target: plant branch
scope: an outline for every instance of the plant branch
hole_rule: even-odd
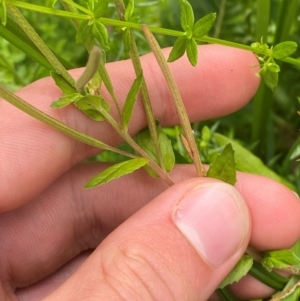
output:
[[[197,173],[200,177],[205,175],[205,171],[200,159],[199,153],[197,147],[193,134],[189,119],[186,112],[179,90],[170,70],[167,63],[165,58],[163,55],[159,45],[155,38],[145,24],[143,26],[143,31],[154,55],[160,67],[165,78],[170,91],[174,100],[176,108],[188,145],[190,149],[189,150],[192,156],[193,161],[195,165]]]
[[[143,79],[140,90],[145,111],[148,123],[148,126],[155,150],[159,166],[165,171],[165,168],[160,148],[159,143],[155,119],[153,111],[147,86],[144,77]],[[139,54],[132,31],[130,29],[130,49],[129,53],[135,70],[136,76],[142,73],[142,67]],[[125,9],[124,5],[123,0],[115,0],[115,5],[120,19],[124,21],[124,15]]]
[[[103,115],[105,119],[116,131],[139,155],[149,160],[149,161],[148,165],[156,172],[158,176],[162,179],[171,187],[174,183],[169,176],[168,173],[161,169],[150,157],[134,140],[128,133],[126,129],[125,131],[114,119],[107,111],[100,106],[96,106],[92,103],[89,104],[92,106]]]
[[[136,158],[136,156],[118,149],[110,146],[92,137],[79,132],[45,113],[36,108],[17,96],[5,89],[5,88],[0,86],[0,96],[4,98],[8,102],[22,111],[36,119],[64,134],[81,142],[103,150],[109,150],[132,158]]]

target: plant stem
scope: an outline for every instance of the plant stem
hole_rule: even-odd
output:
[[[3,87],[0,86],[0,96],[4,98],[8,102],[22,111],[36,119],[64,134],[81,142],[103,150],[109,150],[132,158],[136,158],[136,156],[118,149],[110,146],[92,137],[79,132],[36,108],[7,90]]]
[[[73,12],[69,12],[65,11],[32,4],[20,1],[9,0],[9,4],[14,6],[31,10],[36,11],[42,13],[54,15],[63,17],[76,19],[83,20],[92,20],[94,17],[91,11],[85,10],[90,14],[82,14]],[[268,55],[268,51],[258,50],[260,49],[255,49],[250,46],[206,36],[198,38],[193,38],[200,42],[204,42],[212,44],[216,44],[250,51],[259,54],[264,55]],[[105,25],[142,30],[143,25],[136,23],[113,19],[109,18],[104,18],[102,17],[97,19],[97,20]],[[149,26],[149,30],[154,33],[176,37],[182,37],[184,34],[184,32],[180,31],[162,28],[153,27]],[[294,65],[300,67],[300,61],[289,57],[288,58],[280,59],[280,61],[286,62]]]
[[[222,0],[220,4],[220,6],[218,16],[216,22],[215,28],[213,36],[214,38],[218,38],[220,34],[223,22],[226,9],[226,0]]]
[[[220,288],[216,290],[217,295],[221,298],[222,301],[236,301],[240,300],[236,298],[230,290],[229,287],[225,286],[227,287],[222,288],[222,289]]]
[[[196,168],[197,174],[201,177],[205,175],[205,171],[200,159],[199,153],[197,147],[193,134],[189,119],[186,112],[179,90],[161,50],[159,45],[155,38],[145,24],[142,28],[150,47],[161,69],[175,103],[176,109],[187,141],[190,149],[190,153],[192,154],[192,158]]]
[[[140,89],[144,108],[146,115],[150,134],[155,150],[159,166],[165,171],[165,168],[160,148],[159,143],[155,119],[146,83],[144,77]],[[130,49],[129,53],[135,70],[136,76],[142,73],[142,67],[139,54],[132,31],[130,29]],[[124,5],[123,0],[115,0],[115,5],[120,19],[124,21],[124,15],[125,9]]]
[[[69,82],[73,87],[75,83],[75,81],[74,80],[52,52],[35,31],[28,22],[23,16],[17,8],[13,6],[7,6],[8,10],[15,20],[27,35],[30,39],[43,54],[48,60],[55,70],[58,73],[65,78],[65,80]]]
[[[89,104],[92,106],[102,114],[107,122],[111,125],[128,144],[140,155],[145,158],[149,160],[148,165],[156,172],[158,176],[162,179],[171,187],[174,183],[169,176],[168,173],[161,169],[148,155],[134,140],[128,133],[126,129],[125,131],[114,119],[107,111],[100,106],[96,106],[92,103]]]

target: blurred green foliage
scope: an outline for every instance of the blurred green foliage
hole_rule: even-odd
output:
[[[300,117],[296,114],[300,107],[297,98],[300,94],[300,69],[286,63],[281,65],[281,72],[279,78],[279,84],[274,93],[265,94],[270,98],[271,105],[265,113],[270,115],[270,122],[266,120],[264,136],[267,146],[262,146],[261,141],[253,141],[251,137],[254,123],[256,122],[252,102],[240,111],[217,120],[207,121],[194,124],[193,128],[197,137],[201,140],[202,130],[204,124],[233,139],[238,140],[244,147],[257,154],[266,165],[284,178],[292,182],[300,192],[300,167],[295,158],[290,159],[291,152],[298,148],[299,140]],[[248,45],[256,41],[257,31],[257,5],[260,0],[212,0],[206,1],[190,0],[191,5],[193,6],[196,20],[211,12],[217,12],[217,20],[209,36]],[[50,48],[76,67],[85,65],[87,58],[87,54],[83,46],[75,43],[75,29],[69,19],[28,11],[20,10]],[[0,38],[0,84],[15,90],[41,77],[48,75],[46,71],[17,49],[10,45],[4,40]],[[151,1],[135,0],[136,7],[135,14],[140,17],[139,22],[154,26],[180,30],[180,0],[163,0]],[[288,0],[270,0],[270,17],[267,37],[263,40],[271,46],[278,31],[279,13],[283,3],[288,3]],[[121,34],[109,28],[111,49],[107,54],[107,61],[116,61],[129,57],[124,53]],[[174,136],[179,129],[175,127],[167,130],[168,135],[172,138],[176,149],[177,146],[176,158],[179,163],[188,161],[180,146],[180,142]],[[287,39],[300,43],[300,32],[299,17],[295,17],[290,28],[286,34]],[[135,31],[140,54],[147,53],[149,49],[141,32]],[[170,46],[175,42],[173,37],[157,36],[162,46]],[[112,4],[106,16],[118,19]],[[36,0],[27,2],[44,5],[46,1]],[[100,159],[111,161],[111,156],[100,155]],[[208,162],[210,154],[206,147],[204,157]],[[296,10],[295,16],[299,15],[299,4]],[[300,57],[299,49],[294,57]],[[58,0],[56,7],[62,7]],[[218,148],[214,142],[211,146]],[[216,121],[218,125],[216,129]]]

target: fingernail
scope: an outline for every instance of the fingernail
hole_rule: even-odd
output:
[[[234,187],[224,183],[208,183],[202,184],[186,194],[183,198],[174,208],[173,214],[172,218],[177,227],[193,246],[203,259],[214,266],[220,265],[232,256],[247,237],[250,225],[248,211],[244,202],[240,194],[236,191]]]

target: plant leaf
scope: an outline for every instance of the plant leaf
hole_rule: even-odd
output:
[[[124,20],[126,21],[129,21],[133,13],[134,9],[134,0],[129,0],[125,10],[124,16]]]
[[[278,72],[273,72],[268,69],[263,67],[260,73],[263,79],[265,84],[273,91],[278,84]]]
[[[185,37],[179,37],[175,42],[173,47],[170,53],[167,61],[170,62],[176,61],[178,59],[183,56],[185,52],[188,39]]]
[[[212,13],[208,14],[203,17],[196,22],[193,27],[193,34],[192,32],[193,37],[199,38],[207,34],[210,30],[214,24],[216,17],[216,13]]]
[[[278,251],[274,251],[264,252],[263,255],[262,265],[268,270],[270,271],[274,268],[279,269],[285,269],[287,268],[293,270],[298,270],[299,273],[300,271],[300,259],[295,253],[293,250],[276,250]],[[296,267],[299,266],[299,268]]]
[[[82,95],[78,93],[73,93],[75,94],[69,94],[60,98],[57,100],[53,102],[52,101],[51,108],[61,108],[66,106],[77,101],[78,100],[82,98]]]
[[[236,265],[221,283],[219,286],[219,288],[223,288],[226,286],[235,282],[237,282],[246,275],[251,268],[253,263],[253,258],[247,255],[243,255],[243,256],[238,262]]]
[[[198,57],[198,49],[196,41],[193,39],[189,39],[187,42],[186,48],[187,54],[188,59],[192,66],[196,66],[197,65]]]
[[[209,169],[207,172],[207,176],[221,180],[232,185],[234,185],[236,181],[236,164],[234,156],[234,151],[231,144],[230,143],[225,146],[225,147],[220,155],[218,155],[214,162],[210,165]]]
[[[90,37],[91,33],[91,26],[89,26],[89,21],[85,20],[81,21],[77,30],[76,37],[76,43],[81,44],[79,43],[83,43]]]
[[[93,119],[97,121],[103,121],[104,119],[103,115],[98,111],[94,108],[96,107],[100,107],[100,106],[109,112],[110,108],[109,104],[100,96],[93,95],[89,95],[84,97],[74,103],[77,108],[78,108],[88,116]]]
[[[110,167],[103,171],[99,174],[90,179],[87,184],[85,184],[84,188],[90,188],[95,187],[121,177],[122,176],[129,174],[138,169],[144,166],[148,163],[148,160],[144,158],[138,158],[126,161],[114,165]]]
[[[93,24],[92,28],[92,32],[94,37],[99,43],[104,50],[107,51],[110,49],[108,41],[108,33],[106,27],[101,23],[97,21]]]
[[[102,0],[98,1],[94,1],[95,5],[94,14],[95,18],[99,18],[103,16],[104,16],[107,11],[109,2],[111,1],[109,0]]]
[[[297,49],[298,46],[296,42],[290,41],[284,41],[286,42],[282,42],[274,46],[273,50],[273,58],[278,59],[282,59],[287,57],[294,53]]]
[[[181,13],[180,17],[181,25],[182,29],[186,32],[190,32],[192,30],[194,23],[194,15],[192,7],[188,1],[186,0],[181,0],[181,8],[180,6]]]
[[[65,80],[65,78],[61,76],[61,75],[54,71],[51,71],[51,76],[55,82],[56,85],[60,88],[63,93],[67,95],[71,95],[78,92],[77,91],[76,88],[72,86],[69,82]]]
[[[166,171],[171,171],[175,164],[175,157],[172,146],[171,142],[161,127],[158,124],[157,126],[158,141],[163,161]],[[158,161],[154,145],[152,141],[149,129],[145,129],[136,135],[135,140],[140,147],[145,151],[154,162],[158,163]],[[155,172],[147,166],[146,167],[147,172],[152,176],[157,176]]]
[[[252,154],[249,150],[244,147],[234,140],[227,137],[219,133],[213,133],[213,137],[220,146],[223,146],[229,143],[231,144],[235,152],[235,158],[237,162],[236,166],[237,170],[250,173],[264,176],[272,179],[286,185],[286,186],[295,191],[295,187],[290,183],[283,178],[279,176],[265,165],[261,160],[261,159]]]
[[[122,125],[123,129],[127,128],[128,125],[131,119],[134,105],[137,98],[138,93],[140,89],[141,84],[143,79],[143,74],[141,73],[134,81],[127,96],[124,106],[122,114]]]
[[[5,0],[0,0],[0,20],[2,25],[5,26],[6,26],[7,20],[6,2]]]
[[[272,297],[271,301],[281,301],[279,300],[288,301],[299,301],[300,293],[300,276],[298,275],[294,275],[290,277],[289,281],[286,286],[281,292],[277,293]]]
[[[123,39],[124,47],[125,47],[125,51],[128,52],[130,51],[131,43],[131,38],[130,29],[128,28],[126,28],[123,33],[122,35]]]

